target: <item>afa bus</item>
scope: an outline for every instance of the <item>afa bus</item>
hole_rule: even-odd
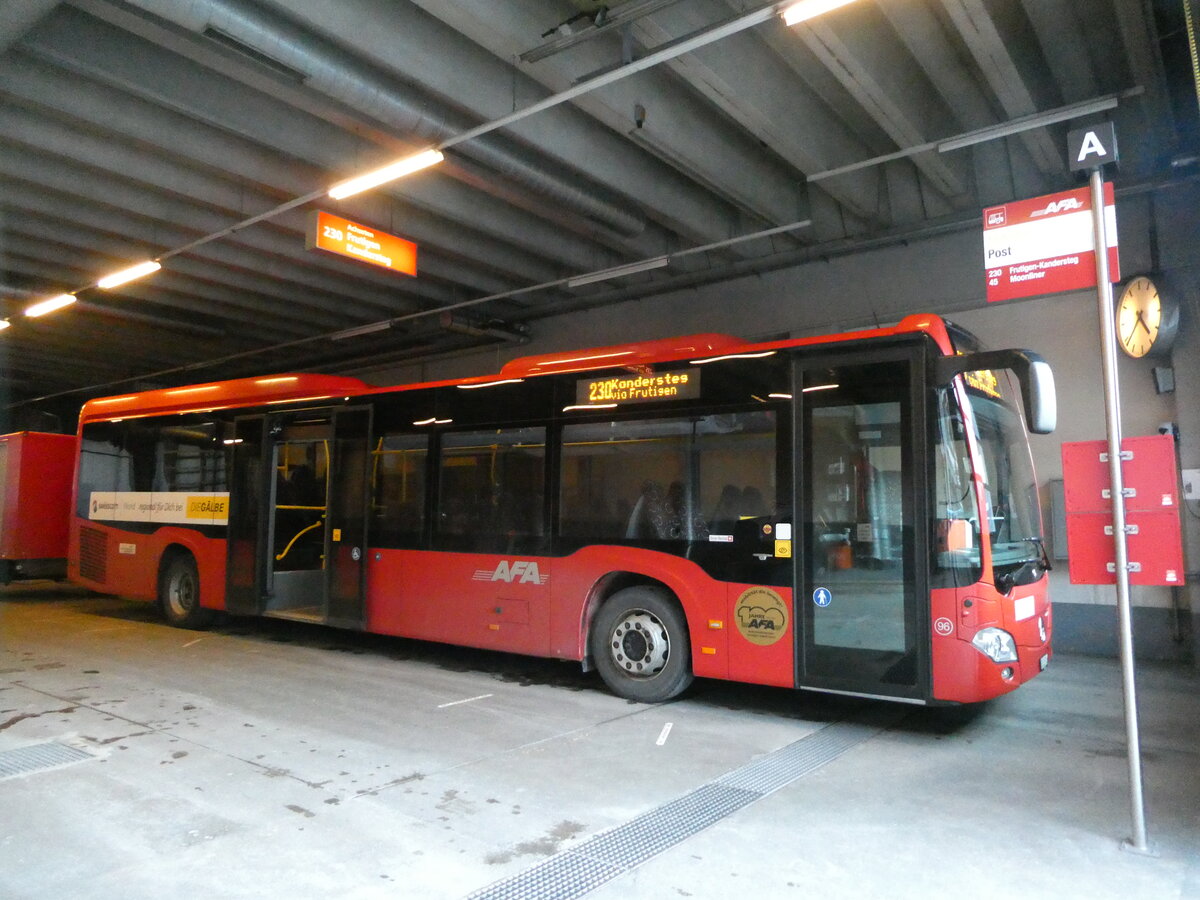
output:
[[[516,359],[489,377],[379,388],[348,377],[290,373],[90,400],[81,411],[69,554],[70,578],[91,589],[158,602],[170,624],[203,628],[217,611],[293,619],[376,633],[582,662],[621,697],[652,703],[676,697],[696,676],[924,703],[974,703],[1012,690],[1044,669],[1050,657],[1051,620],[1041,519],[1026,429],[1044,433],[1054,429],[1054,384],[1048,365],[1027,350],[980,351],[968,336],[934,316],[910,316],[892,328],[757,344],[711,334]]]

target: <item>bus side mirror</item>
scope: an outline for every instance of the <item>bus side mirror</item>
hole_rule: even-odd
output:
[[[1048,434],[1054,432],[1056,425],[1056,394],[1054,378],[1051,367],[1039,357],[1030,361],[1027,379],[1022,381],[1022,386],[1026,417],[1030,431],[1040,434]]]
[[[1010,370],[1016,375],[1021,387],[1024,412],[1028,428],[1033,433],[1048,434],[1056,428],[1056,393],[1052,370],[1040,355],[1030,350],[1012,349],[1008,350],[982,351],[939,358],[936,363],[936,375],[939,384],[949,384],[955,376],[969,372],[1004,369]]]

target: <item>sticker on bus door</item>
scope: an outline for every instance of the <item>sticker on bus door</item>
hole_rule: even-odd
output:
[[[829,606],[832,601],[832,595],[828,588],[822,587],[817,587],[813,593],[813,601],[816,606],[824,608]]]

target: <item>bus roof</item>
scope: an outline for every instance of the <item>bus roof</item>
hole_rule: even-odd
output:
[[[727,334],[709,333],[562,352],[519,357],[501,366],[500,373],[432,382],[376,387],[356,378],[305,373],[275,375],[152,390],[88,401],[81,410],[80,423],[168,413],[205,412],[258,405],[283,404],[452,385],[482,385],[546,374],[576,372],[681,360],[692,360],[915,333],[927,333],[945,354],[954,352],[946,324],[936,315],[909,315],[895,326],[761,343],[753,343]]]
[[[106,420],[166,413],[204,412],[262,404],[282,404],[357,395],[371,388],[364,382],[352,377],[299,373],[247,378],[172,388],[158,389],[88,401],[81,410],[80,422]]]

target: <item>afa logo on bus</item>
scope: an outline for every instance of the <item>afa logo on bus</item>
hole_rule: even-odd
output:
[[[788,629],[788,605],[777,592],[767,587],[752,587],[742,592],[734,606],[735,623],[739,632],[747,641],[758,646],[769,646],[779,641]]]
[[[501,560],[494,570],[476,570],[472,580],[492,582],[501,581],[510,584],[514,583],[523,584],[527,583],[544,584],[549,580],[549,574],[544,575],[540,573],[538,563],[534,561],[518,560],[511,561]]]

